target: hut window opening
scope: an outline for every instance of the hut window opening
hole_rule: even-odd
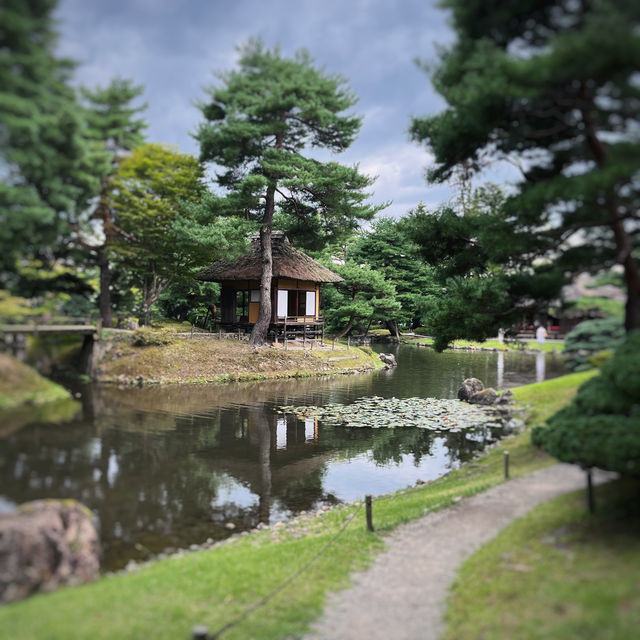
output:
[[[239,322],[247,322],[249,313],[248,304],[249,297],[247,291],[243,290],[238,290],[236,293],[236,316]]]
[[[250,302],[254,303],[257,302],[259,303],[261,301],[260,290],[258,289],[252,289],[250,293]]]
[[[280,290],[278,293],[278,317],[284,317],[286,308],[286,316],[291,317],[315,316],[316,298],[316,293],[312,291],[298,290],[288,290],[284,291]]]

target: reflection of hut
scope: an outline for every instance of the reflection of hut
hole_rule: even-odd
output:
[[[320,314],[319,287],[321,283],[340,282],[342,278],[291,245],[283,232],[275,231],[272,236],[273,277],[271,295],[272,317],[272,330],[280,325],[300,323],[312,327],[321,325]],[[247,328],[256,323],[259,317],[260,305],[261,251],[259,239],[254,236],[248,253],[235,260],[218,260],[198,274],[197,280],[218,282],[222,284],[220,299],[221,325],[225,327]]]

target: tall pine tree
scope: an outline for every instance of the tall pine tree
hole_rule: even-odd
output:
[[[261,301],[259,318],[253,329],[250,340],[256,346],[264,343],[271,317],[271,290],[272,268],[271,232],[274,214],[278,210],[313,232],[314,238],[308,238],[308,243],[319,245],[318,238],[331,238],[354,229],[360,220],[370,220],[379,208],[366,204],[366,190],[374,180],[358,172],[357,167],[347,167],[334,162],[321,162],[309,153],[316,147],[338,153],[348,148],[357,135],[361,123],[358,117],[343,113],[354,105],[356,100],[341,77],[326,74],[315,66],[308,53],[300,50],[293,59],[284,58],[278,49],[268,50],[258,41],[251,41],[242,49],[238,69],[221,75],[221,85],[209,89],[209,100],[200,106],[205,118],[196,135],[201,147],[201,159],[223,168],[216,180],[227,196],[218,203],[222,210],[259,221],[262,256]]]
[[[623,268],[627,292],[626,329],[640,327],[640,274],[637,256],[639,235],[640,95],[637,78],[640,67],[640,5],[622,0],[546,0],[524,3],[519,0],[445,0],[442,5],[451,10],[458,41],[442,54],[432,78],[435,88],[448,101],[447,109],[436,115],[413,119],[411,129],[413,138],[427,145],[435,155],[435,166],[429,171],[430,180],[441,183],[462,167],[478,171],[499,160],[514,163],[522,173],[514,194],[508,197],[499,216],[490,217],[492,238],[487,232],[481,248],[487,255],[488,262],[476,289],[490,290],[486,280],[492,276],[491,263],[505,266],[490,313],[486,315],[485,326],[495,324],[518,300],[556,296],[565,277],[583,271],[595,271],[618,264]],[[452,304],[469,314],[487,309],[485,295],[476,296],[477,306],[452,299]],[[477,221],[470,221],[469,230],[461,229],[459,236],[469,250],[477,239],[472,233]]]
[[[84,114],[69,83],[74,64],[57,56],[55,52],[57,37],[52,16],[58,0],[3,0],[0,6],[0,272],[1,286],[19,288],[21,267],[35,260],[40,269],[50,269],[58,257],[66,252],[65,238],[70,232],[68,224],[99,189],[99,177],[104,170],[107,159],[98,146],[87,139]]]
[[[112,326],[112,302],[111,297],[112,275],[110,263],[110,255],[115,244],[127,234],[118,223],[113,206],[113,179],[118,167],[127,153],[144,142],[143,130],[148,126],[145,121],[137,116],[145,109],[146,105],[133,106],[135,101],[143,93],[143,87],[134,85],[130,80],[117,78],[105,87],[98,87],[93,90],[83,89],[83,93],[87,106],[86,115],[89,127],[86,135],[106,153],[109,159],[109,164],[102,176],[95,206],[90,209],[90,218],[76,225],[76,240],[93,255],[92,259],[100,271],[99,308],[104,327]],[[86,239],[93,234],[95,224],[99,227],[100,241],[94,244]]]

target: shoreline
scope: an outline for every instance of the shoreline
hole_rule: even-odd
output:
[[[136,346],[128,336],[113,336],[96,343],[92,379],[95,383],[128,386],[144,386],[170,384],[212,384],[316,377],[321,376],[344,375],[375,371],[384,367],[377,354],[368,347],[345,346],[339,345],[301,349],[294,346],[286,349],[280,346],[253,347],[242,341],[219,340],[214,336],[195,340],[188,337],[167,337],[167,344],[152,344],[145,346]]]

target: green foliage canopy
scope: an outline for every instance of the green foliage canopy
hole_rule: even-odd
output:
[[[204,194],[203,169],[195,158],[158,144],[147,144],[135,148],[121,163],[113,179],[113,207],[119,224],[121,241],[114,247],[118,262],[125,265],[128,272],[132,274],[141,292],[141,317],[143,324],[148,324],[151,307],[171,283],[193,276],[194,270],[204,265],[218,251],[223,251],[228,242],[220,227],[201,225],[191,212],[198,214],[200,210],[195,206]]]
[[[323,289],[327,318],[330,328],[338,330],[342,329],[337,337],[341,337],[348,334],[356,323],[370,323],[374,321],[396,316],[400,310],[400,304],[396,299],[395,287],[385,279],[383,273],[365,264],[360,264],[348,259],[343,265],[330,264],[331,269],[345,280],[334,285],[328,286]]]
[[[0,169],[2,176],[0,183],[0,276],[3,286],[18,288],[21,266],[32,260],[39,261],[41,268],[49,268],[59,259],[66,259],[67,249],[63,240],[70,234],[69,224],[76,211],[86,207],[90,199],[98,192],[100,177],[106,169],[109,160],[99,147],[87,138],[84,113],[69,83],[74,64],[55,55],[57,36],[52,15],[57,4],[57,0],[5,0],[0,6]]]
[[[347,247],[347,253],[351,261],[360,264],[366,264],[372,269],[382,274],[386,282],[394,286],[399,307],[396,313],[390,313],[384,318],[390,330],[402,324],[407,327],[418,326],[427,300],[427,296],[434,293],[436,287],[434,269],[421,259],[418,245],[408,236],[406,221],[383,218],[373,222],[370,229],[361,231]]]
[[[614,317],[603,319],[587,320],[580,323],[566,336],[563,352],[568,358],[566,366],[573,371],[581,371],[593,368],[589,361],[594,354],[603,351],[612,351],[623,341],[625,333],[623,323]]]
[[[506,270],[497,274],[507,294],[486,318],[496,324],[524,300],[549,299],[557,295],[566,276],[586,270],[595,271],[619,263],[623,266],[628,297],[626,308],[626,328],[640,327],[640,274],[637,263],[640,190],[637,177],[640,164],[640,95],[636,78],[640,62],[640,11],[636,4],[620,0],[598,0],[594,2],[563,2],[556,0],[523,3],[515,0],[447,0],[442,4],[451,11],[458,41],[442,54],[432,76],[435,88],[447,100],[447,109],[436,115],[412,119],[412,139],[425,143],[435,155],[435,164],[429,172],[430,181],[443,182],[462,169],[473,174],[500,160],[516,165],[523,176],[500,210],[500,215],[485,220],[491,231],[492,242],[483,241],[475,221],[466,215],[459,221],[448,219],[448,228],[461,226],[458,238],[465,238],[463,258],[476,244],[489,258],[481,275],[470,268],[464,277],[496,277],[491,265],[505,266]]]
[[[573,403],[553,415],[548,421],[546,427],[536,427],[532,433],[532,442],[563,461],[580,465],[585,468],[596,467],[633,475],[640,475],[640,329],[629,333],[612,358],[604,364],[599,375],[591,379],[581,386]]]

